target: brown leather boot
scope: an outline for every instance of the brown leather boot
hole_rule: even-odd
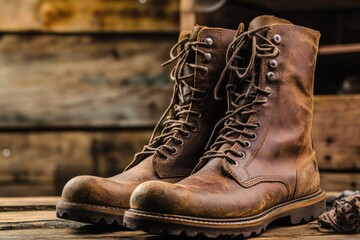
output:
[[[151,180],[158,180],[170,183],[176,182],[190,175],[192,171],[198,162],[199,158],[203,155],[211,133],[215,125],[226,114],[226,100],[220,101],[215,100],[213,93],[226,62],[225,54],[227,48],[236,35],[236,31],[217,28],[212,28],[196,26],[192,32],[186,31],[180,34],[179,42],[170,51],[171,59],[166,64],[178,60],[171,73],[171,77],[175,82],[172,101],[155,129],[149,144],[140,153],[136,154],[132,162],[123,173],[110,178],[104,178],[92,176],[79,176],[72,179],[65,185],[62,195],[62,200],[56,205],[57,217],[83,222],[122,225],[124,211],[130,207],[129,201],[131,193],[141,183]],[[226,95],[225,87],[223,87],[222,94]],[[162,129],[161,133],[157,135],[158,129]]]
[[[127,228],[144,230],[153,233],[166,233],[174,235],[184,234],[188,236],[204,235],[208,237],[229,236],[238,236],[247,237],[262,233],[270,223],[278,219],[286,220],[293,224],[305,222],[318,217],[325,210],[325,195],[319,186],[319,174],[312,140],[313,96],[313,79],[320,34],[316,31],[303,27],[294,25],[287,21],[270,16],[263,16],[252,20],[248,31],[237,36],[229,48],[227,59],[228,63],[224,72],[232,72],[228,85],[229,112],[222,123],[223,127],[211,149],[203,157],[191,176],[175,184],[156,181],[150,181],[137,186],[130,199],[131,209],[125,213],[124,224]]]

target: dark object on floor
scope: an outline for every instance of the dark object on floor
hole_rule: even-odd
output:
[[[360,233],[360,191],[353,192],[349,191],[344,191],[341,195],[333,200],[333,205],[331,209],[323,214],[317,219],[321,229],[333,230],[337,232],[344,233]]]

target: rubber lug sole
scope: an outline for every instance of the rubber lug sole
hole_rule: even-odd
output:
[[[324,191],[317,194],[287,202],[276,206],[262,213],[252,217],[232,219],[218,219],[198,218],[186,216],[150,212],[131,209],[125,212],[124,219],[124,227],[134,230],[142,230],[154,234],[196,237],[206,237],[210,238],[225,237],[232,237],[230,238],[240,237],[244,238],[256,236],[265,231],[269,224],[275,221],[279,221],[294,225],[308,222],[314,220],[325,211],[326,196]]]
[[[56,214],[58,218],[60,218],[80,222],[89,223],[99,225],[110,225],[118,227],[123,225],[123,221],[124,213],[126,209],[111,207],[95,205],[90,204],[76,203],[63,201],[59,201],[56,206]]]

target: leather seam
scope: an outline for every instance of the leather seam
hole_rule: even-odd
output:
[[[292,194],[292,198],[294,198],[297,192],[301,185],[301,182],[299,185],[299,177],[306,168],[307,167],[314,161],[316,161],[315,154],[316,153],[312,154],[310,158],[302,163],[301,163],[300,167],[296,170],[296,183],[293,195]]]
[[[139,215],[151,217],[156,217],[164,219],[175,220],[180,220],[197,223],[205,223],[226,224],[236,224],[249,222],[256,221],[260,219],[268,217],[270,215],[277,210],[285,207],[315,199],[322,195],[324,191],[320,191],[319,193],[312,195],[299,199],[294,200],[290,202],[286,202],[282,204],[277,205],[258,215],[247,220],[246,219],[242,220],[224,221],[219,221],[199,220],[191,219],[178,216],[179,217],[165,216],[166,215],[160,213],[138,212],[137,210],[133,209],[127,211],[136,215]]]
[[[248,169],[249,165],[253,162],[258,153],[260,149],[263,145],[268,134],[269,133],[273,123],[273,119],[277,118],[276,117],[276,111],[275,111],[278,107],[279,100],[280,94],[280,82],[283,76],[283,74],[288,56],[288,45],[287,42],[284,48],[283,59],[284,64],[283,64],[281,69],[279,72],[279,80],[276,88],[277,94],[275,99],[273,108],[271,110],[272,114],[270,116],[270,122],[256,148],[255,148],[253,153],[251,157],[247,162],[244,167],[245,171],[250,175],[248,171]],[[261,75],[262,74],[261,78],[266,80],[265,78],[265,74],[267,67],[265,61],[263,64],[262,71]],[[273,32],[273,28],[270,28],[272,29],[268,31],[268,39],[272,32]],[[290,31],[287,27],[286,32],[286,37],[289,37],[289,33]]]

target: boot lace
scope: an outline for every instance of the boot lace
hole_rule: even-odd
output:
[[[245,148],[250,147],[250,142],[239,137],[243,136],[251,140],[255,140],[257,136],[254,132],[249,131],[249,129],[254,130],[260,127],[260,122],[249,123],[248,120],[253,113],[254,115],[257,111],[253,106],[263,104],[267,102],[266,95],[270,94],[271,88],[261,88],[259,85],[259,73],[260,59],[274,57],[279,54],[279,50],[276,45],[258,33],[266,27],[242,33],[233,40],[228,49],[226,56],[227,63],[215,90],[214,96],[218,99],[218,90],[220,85],[224,80],[226,74],[230,73],[226,87],[229,101],[228,106],[228,110],[225,117],[220,120],[216,126],[208,143],[212,142],[217,129],[222,125],[222,127],[217,138],[210,148],[199,161],[206,162],[216,157],[226,159],[230,164],[238,165],[237,161],[232,158],[237,157],[242,158],[246,155],[241,151],[236,151],[230,147],[220,148],[225,144],[235,145],[236,143]],[[251,51],[250,58],[246,61],[244,57],[243,51]],[[258,44],[258,40],[263,42]]]
[[[201,117],[201,114],[196,111],[191,110],[192,103],[202,104],[202,99],[194,97],[194,93],[205,93],[205,91],[191,86],[186,80],[194,78],[196,69],[197,69],[206,74],[208,70],[207,67],[202,66],[188,62],[187,60],[191,51],[195,54],[198,52],[204,55],[207,53],[198,48],[199,45],[206,45],[206,42],[194,41],[190,41],[189,37],[185,37],[171,48],[170,53],[170,59],[161,65],[163,66],[167,65],[177,60],[177,62],[170,74],[170,78],[175,82],[173,90],[173,93],[170,104],[155,127],[149,142],[149,144],[144,146],[143,150],[135,155],[135,158],[152,155],[157,152],[161,158],[166,160],[168,157],[167,153],[175,154],[177,149],[165,144],[172,140],[176,144],[180,146],[183,144],[183,140],[179,138],[177,133],[181,134],[184,138],[188,138],[190,135],[188,130],[195,132],[197,128],[195,124],[187,121],[190,115],[197,117]],[[185,66],[189,67],[194,70],[190,73],[185,75],[184,70]],[[161,132],[159,136],[155,136],[158,131],[162,128]],[[184,89],[190,89],[190,92],[184,92]],[[177,51],[180,47],[181,51]]]

